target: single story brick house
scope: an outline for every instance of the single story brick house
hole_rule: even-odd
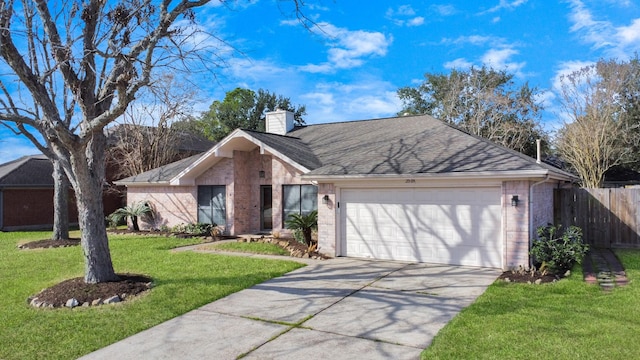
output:
[[[154,224],[144,224],[148,227],[172,226],[181,223],[209,222],[223,226],[228,234],[240,234],[261,231],[282,231],[285,218],[292,213],[305,213],[317,209],[319,250],[329,255],[491,267],[504,269],[529,264],[528,249],[536,227],[553,222],[553,189],[576,180],[571,174],[462,131],[430,116],[413,116],[320,124],[300,127],[293,127],[293,113],[278,110],[267,114],[266,133],[237,129],[207,152],[119,181],[128,187],[128,202],[147,201],[157,210]]]

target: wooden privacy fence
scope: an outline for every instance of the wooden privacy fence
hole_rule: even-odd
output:
[[[597,247],[625,247],[640,248],[640,215],[639,211],[640,199],[640,189],[612,188],[598,188],[594,189],[580,188],[556,189],[554,196],[554,211],[556,224],[560,224],[564,227],[574,225],[582,228],[585,242]]]

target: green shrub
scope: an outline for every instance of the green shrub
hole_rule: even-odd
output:
[[[296,241],[301,243],[306,245],[303,233],[301,229],[294,229],[292,233],[293,236]]]
[[[287,228],[294,230],[294,237],[296,236],[295,231],[298,230],[302,233],[302,237],[304,242],[307,246],[312,246],[312,230],[317,227],[318,215],[316,210],[315,210],[305,215],[299,214],[290,214],[285,223]]]
[[[172,227],[171,231],[175,233],[179,233],[193,235],[210,235],[214,227],[218,225],[215,224],[197,223],[191,223],[187,224],[180,224]]]
[[[561,274],[572,268],[575,263],[580,263],[588,250],[589,246],[583,242],[581,228],[573,226],[563,230],[560,226],[549,225],[540,227],[537,230],[538,238],[533,240],[533,244],[530,253],[534,258],[539,269],[547,268],[551,272],[557,274]]]
[[[127,217],[131,219],[132,225],[134,231],[139,231],[138,218],[146,216],[153,218],[153,214],[154,212],[148,202],[140,201],[142,202],[135,202],[128,206],[118,209],[111,214],[106,217],[110,227],[115,228],[117,225],[126,220]]]

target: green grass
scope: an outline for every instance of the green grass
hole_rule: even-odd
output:
[[[242,252],[259,254],[278,255],[289,255],[289,251],[288,251],[277,245],[268,243],[252,242],[229,242],[225,243],[207,245],[203,246],[204,248],[221,250],[225,251]]]
[[[67,359],[76,358],[232,293],[298,268],[301,264],[288,261],[279,261],[186,252],[170,252],[170,248],[192,244],[194,240],[159,237],[110,236],[110,246],[116,272],[145,274],[153,278],[155,286],[149,293],[131,301],[120,304],[100,307],[50,310],[32,308],[27,303],[27,298],[43,289],[66,279],[83,275],[83,259],[80,247],[33,250],[18,250],[16,244],[46,238],[50,233],[40,232],[0,233],[0,342],[0,359]],[[76,231],[71,237],[80,237]]]
[[[544,359],[625,359],[636,358],[640,352],[640,310],[640,251],[636,250],[616,251],[626,269],[630,284],[608,293],[603,292],[598,286],[585,284],[579,266],[574,267],[573,274],[568,278],[554,284],[532,285],[496,282],[472,305],[465,309],[437,334],[431,346],[422,353],[422,359],[514,359],[521,358]]]

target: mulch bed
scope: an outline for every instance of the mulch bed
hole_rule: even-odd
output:
[[[27,299],[28,303],[35,307],[46,308],[74,307],[79,306],[95,306],[107,303],[125,301],[150,289],[152,285],[150,278],[142,275],[128,274],[118,274],[120,281],[91,284],[85,283],[82,277],[75,278],[63,281]],[[34,241],[19,245],[19,249],[34,249],[76,246],[80,244],[80,239],[73,238],[65,240],[53,240],[49,239]],[[307,246],[292,239],[273,239],[272,241],[290,251],[292,256],[303,257],[307,250]],[[159,235],[174,236],[177,234],[145,231],[135,232],[128,230],[109,230],[109,233],[122,234],[151,235]],[[317,252],[311,252],[307,257],[322,259],[327,257]],[[226,238],[237,238],[224,236],[214,240]]]
[[[75,278],[64,281],[44,290],[28,299],[28,302],[37,307],[65,307],[71,298],[77,300],[77,306],[90,306],[101,305],[106,300],[117,296],[119,298],[115,302],[120,302],[129,299],[150,289],[152,285],[152,279],[146,276],[133,274],[118,274],[120,281],[112,282],[106,282],[95,284],[87,284],[82,277]]]
[[[71,307],[80,306],[92,306],[101,305],[110,298],[110,302],[119,302],[124,301],[150,289],[151,287],[151,278],[142,275],[122,274],[118,274],[120,281],[95,284],[89,284],[85,283],[83,278],[75,278],[64,281],[42,291],[40,293],[29,298],[28,301],[31,305],[37,307],[55,308],[67,306],[71,298],[76,300]],[[47,239],[29,242],[19,245],[18,248],[23,249],[37,249],[78,246],[81,240],[77,238],[69,238],[71,239],[59,240]]]
[[[558,275],[552,274],[543,274],[537,271],[532,273],[531,271],[505,271],[500,275],[498,279],[503,280],[507,282],[524,283],[528,283],[532,284],[539,283],[549,283],[554,282],[562,278]]]
[[[18,248],[23,249],[53,248],[62,247],[76,246],[80,244],[80,239],[76,238],[69,238],[71,239],[57,240],[47,239],[35,241],[30,242],[19,245]]]

